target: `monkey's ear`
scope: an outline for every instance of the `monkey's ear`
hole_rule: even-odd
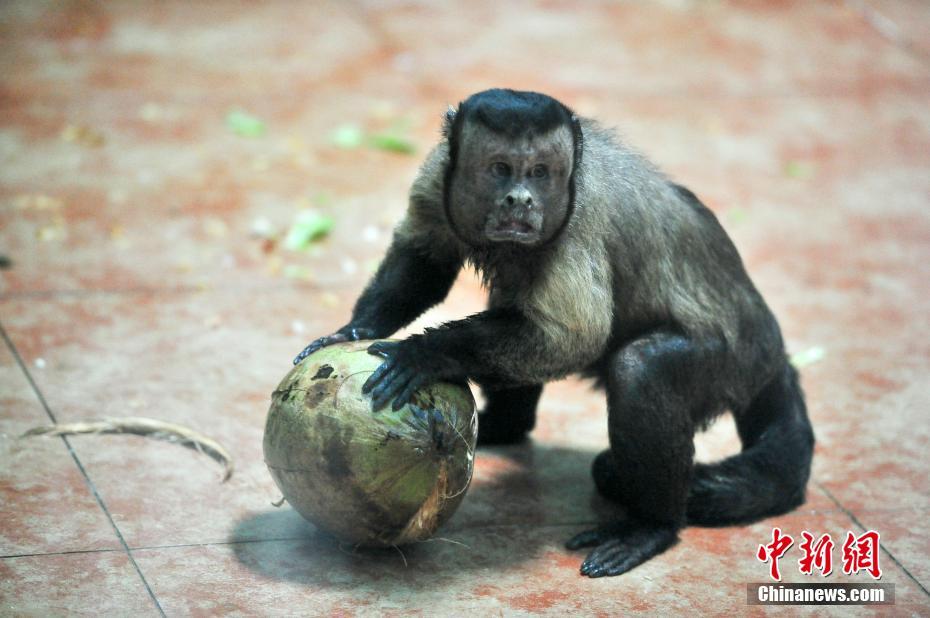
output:
[[[447,140],[450,136],[452,128],[457,112],[455,108],[449,105],[443,116],[442,134]]]
[[[574,145],[574,158],[572,174],[577,167],[581,160],[584,148],[584,136],[581,125],[581,120],[577,114],[571,113],[571,123]]]

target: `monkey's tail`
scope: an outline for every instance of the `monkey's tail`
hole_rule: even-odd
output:
[[[792,510],[804,502],[814,445],[814,437],[796,370],[786,362],[785,371],[768,384],[736,419],[743,446],[742,452],[714,464],[696,464],[687,504],[687,519],[689,524],[711,526],[745,523]]]

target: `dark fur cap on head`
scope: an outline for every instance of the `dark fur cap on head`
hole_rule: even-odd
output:
[[[472,95],[460,103],[457,111],[450,108],[446,115],[443,131],[446,137],[450,138],[465,121],[477,121],[494,132],[513,138],[523,135],[545,133],[560,126],[574,126],[575,118],[571,110],[555,99],[547,95],[534,92],[505,89],[490,89]]]

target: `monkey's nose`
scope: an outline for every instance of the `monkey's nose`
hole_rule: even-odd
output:
[[[510,206],[519,205],[530,207],[533,203],[533,199],[529,190],[524,187],[517,187],[512,190],[506,195],[505,200],[506,204]]]

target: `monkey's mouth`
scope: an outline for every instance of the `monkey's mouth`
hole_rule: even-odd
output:
[[[489,240],[496,242],[514,242],[526,244],[532,243],[538,240],[540,233],[539,229],[530,222],[524,219],[512,218],[506,218],[498,221],[489,221],[486,230],[486,235]]]

